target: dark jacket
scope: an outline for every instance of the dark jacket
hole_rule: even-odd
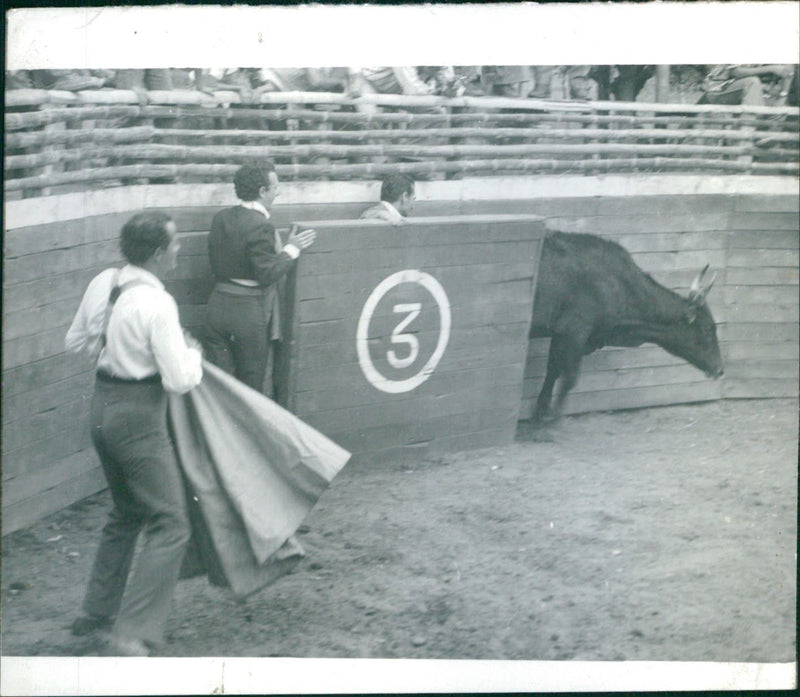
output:
[[[292,267],[294,260],[284,252],[276,253],[275,248],[276,233],[273,225],[259,212],[238,205],[218,212],[213,218],[208,239],[209,258],[212,271],[217,281],[225,281],[231,279],[248,279],[256,281],[262,286],[270,286],[286,275]]]

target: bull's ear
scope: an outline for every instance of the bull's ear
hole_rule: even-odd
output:
[[[687,308],[685,314],[686,319],[689,324],[693,323],[695,321],[697,314],[697,307],[696,302],[692,301]]]

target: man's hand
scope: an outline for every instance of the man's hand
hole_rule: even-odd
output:
[[[308,229],[300,231],[297,225],[293,224],[289,235],[287,239],[287,244],[292,244],[302,250],[312,245],[316,237],[316,231],[313,229]]]

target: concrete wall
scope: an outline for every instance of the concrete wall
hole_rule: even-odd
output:
[[[798,362],[798,180],[784,177],[701,177],[659,176],[500,178],[419,183],[416,216],[520,213],[543,216],[548,227],[599,234],[621,242],[645,270],[669,287],[685,292],[692,278],[707,261],[720,274],[707,300],[717,322],[727,372],[722,380],[709,382],[701,373],[658,348],[605,349],[586,358],[580,379],[567,404],[568,413],[729,398],[797,396]],[[235,202],[230,185],[135,187],[7,202],[5,213],[3,299],[3,533],[8,532],[103,488],[104,482],[88,440],[87,417],[93,367],[84,359],[62,353],[63,337],[88,281],[104,267],[122,262],[116,241],[123,221],[142,208],[162,208],[174,215],[184,242],[179,267],[167,284],[181,305],[182,320],[188,327],[199,326],[211,284],[205,248],[205,235],[213,212]],[[378,183],[321,182],[285,185],[274,212],[275,223],[352,219],[378,195]],[[536,340],[529,346],[518,413],[525,418],[543,377],[547,341]],[[298,392],[294,404],[298,413],[338,437],[342,426],[325,422],[319,408]],[[354,259],[351,268],[367,272],[376,259]],[[481,416],[474,416],[473,431],[487,430]],[[424,436],[407,431],[408,441],[426,442]],[[487,366],[484,379],[491,381],[493,366]],[[464,438],[463,448],[475,444]],[[347,244],[340,253],[348,258]],[[307,277],[313,284],[316,270]]]

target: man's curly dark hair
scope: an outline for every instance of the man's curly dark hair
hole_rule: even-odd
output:
[[[251,164],[242,166],[236,173],[234,177],[234,181],[235,191],[238,198],[244,201],[252,201],[258,199],[261,187],[265,187],[269,188],[269,172],[275,172],[274,164],[269,160],[259,164]]]
[[[140,265],[149,260],[158,249],[168,247],[170,240],[169,235],[166,229],[167,224],[172,221],[171,217],[163,212],[145,211],[135,215],[122,226],[120,242],[122,253],[131,264]]]

